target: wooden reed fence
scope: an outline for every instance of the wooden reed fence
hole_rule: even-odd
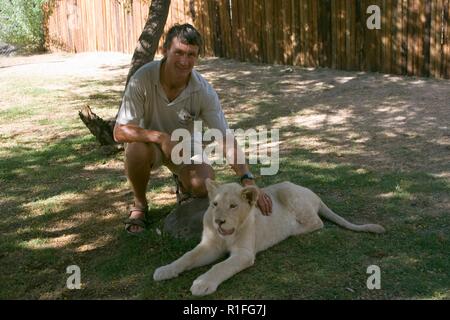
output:
[[[133,53],[148,16],[149,4],[150,0],[52,0],[45,8],[45,20],[44,25],[47,48],[52,51],[84,52],[93,51],[111,51]],[[165,29],[167,31],[168,27],[174,23],[184,21],[193,23],[192,19],[188,19],[190,15],[189,3],[182,0],[172,0],[170,10]]]
[[[204,35],[204,55],[231,58],[242,61],[296,65],[311,67],[328,67],[337,69],[371,71],[386,73],[450,78],[450,29],[449,22],[450,0],[252,0],[172,0],[166,29],[174,23],[190,22]],[[148,14],[148,0],[54,0],[47,19],[47,42],[50,49],[59,48],[70,52],[93,51],[118,51],[132,53]],[[371,4],[381,8],[381,29],[369,30],[365,24],[370,15],[366,11]]]

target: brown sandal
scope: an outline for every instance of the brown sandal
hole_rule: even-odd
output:
[[[148,214],[149,212],[148,207],[143,208],[134,206],[132,206],[129,210],[129,216],[125,221],[124,219],[125,229],[129,234],[136,235],[140,234],[145,231],[149,223],[148,218]],[[145,215],[143,216],[145,217],[133,218],[130,217],[132,212],[141,212]],[[131,226],[138,226],[142,228],[144,230],[137,232],[131,232],[130,229]]]

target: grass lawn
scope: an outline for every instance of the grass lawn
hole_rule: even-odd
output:
[[[450,299],[450,81],[320,69],[316,70],[244,63],[219,59],[203,59],[197,68],[217,90],[231,128],[276,128],[280,130],[280,168],[278,174],[258,178],[260,187],[288,180],[314,190],[336,212],[355,223],[380,223],[388,230],[382,235],[354,233],[327,222],[323,230],[300,237],[293,237],[257,255],[255,265],[224,282],[218,291],[205,299]],[[196,240],[186,241],[175,239],[154,229],[146,231],[144,237],[131,237],[125,233],[122,222],[132,198],[123,169],[123,152],[113,154],[100,147],[78,117],[80,107],[87,103],[102,117],[113,117],[119,105],[130,58],[127,54],[56,54],[0,59],[0,265],[0,299],[194,299],[189,290],[193,280],[210,267],[194,269],[168,281],[154,282],[152,276],[156,267],[169,263],[196,245]],[[153,214],[161,218],[157,228],[162,229],[164,217],[175,205],[176,199],[169,171],[162,167],[152,179],[148,189]],[[66,267],[77,264],[81,270],[82,290],[68,290]],[[369,290],[366,285],[370,265],[379,265],[381,272],[381,289]],[[236,181],[228,166],[217,166],[217,179],[223,182]]]

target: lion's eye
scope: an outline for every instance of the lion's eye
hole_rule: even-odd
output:
[[[235,204],[231,204],[230,207],[232,209],[236,208],[238,206]]]
[[[217,202],[213,202],[213,206],[216,207],[218,203]]]

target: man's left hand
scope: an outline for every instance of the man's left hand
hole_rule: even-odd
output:
[[[271,215],[272,211],[272,201],[269,195],[260,189],[259,196],[257,202],[258,207],[259,207],[263,215],[267,216]]]
[[[263,191],[264,190],[258,188],[259,190],[259,194],[258,198],[257,203],[258,208],[260,209],[263,215],[267,216],[271,215],[272,211],[272,201],[269,195]],[[247,186],[251,185],[256,186],[254,180],[244,180],[243,184],[245,185],[243,186]]]

